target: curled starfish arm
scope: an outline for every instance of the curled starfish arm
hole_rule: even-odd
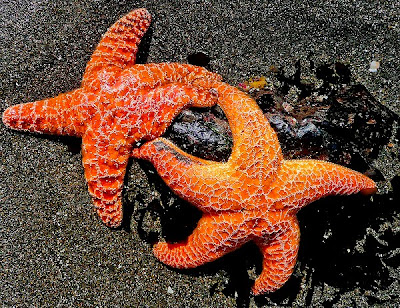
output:
[[[249,240],[240,232],[241,230],[234,223],[240,224],[243,214],[241,213],[232,213],[234,214],[209,215],[207,214],[203,215],[193,233],[189,236],[187,240],[179,243],[172,243],[160,242],[154,245],[153,250],[156,257],[162,262],[176,268],[193,268],[206,263],[213,261],[222,256],[236,249]]]
[[[277,169],[283,158],[280,145],[276,134],[255,101],[249,96],[238,89],[223,82],[206,79],[198,79],[193,84],[208,88],[213,88],[218,94],[218,104],[224,112],[228,120],[232,132],[233,142],[232,154],[229,161],[236,170],[244,175],[247,179],[256,181],[262,185],[267,185],[273,181],[276,175]]]
[[[293,271],[296,261],[299,246],[300,234],[299,226],[296,217],[291,218],[277,225],[282,229],[273,235],[269,237],[255,239],[255,241],[260,250],[263,255],[262,271],[260,275],[256,280],[254,285],[252,288],[252,292],[255,296],[267,292],[272,292],[280,288],[289,278]]]
[[[99,71],[105,70],[117,72],[135,64],[136,60],[136,55],[138,51],[138,46],[143,36],[149,27],[151,22],[151,16],[147,10],[143,8],[141,9],[137,9],[129,13],[120,19],[112,26],[108,30],[103,36],[86,67],[85,73],[83,77],[82,85],[85,86],[91,83],[96,78]]]
[[[87,114],[83,105],[92,97],[78,89],[74,91],[58,95],[56,97],[33,102],[15,105],[6,109],[2,118],[5,125],[11,128],[18,130],[40,133],[75,136],[79,137],[83,135],[85,128],[85,121]]]
[[[187,154],[171,142],[163,138],[157,138],[132,151],[132,156],[138,158],[149,160],[153,164],[163,181],[177,194],[186,200],[195,204],[201,210],[205,212],[226,211],[236,211],[242,209],[241,200],[243,196],[243,191],[244,179],[237,177],[230,163],[222,163],[206,160]]]
[[[315,160],[285,160],[282,165],[276,180],[269,195],[274,201],[274,208],[278,209],[287,208],[297,210],[314,201],[322,197],[329,195],[346,195],[360,192],[364,194],[371,194],[376,192],[376,183],[365,175],[342,166],[327,162]]]
[[[129,120],[132,123],[139,123],[133,127],[130,133],[134,138],[133,143],[143,139],[148,140],[161,136],[169,126],[174,118],[184,109],[190,107],[210,107],[216,104],[217,100],[216,94],[212,91],[192,86],[177,82],[173,82],[156,88],[151,90],[145,89],[139,91],[135,96],[135,100],[139,102],[140,108],[133,104],[131,110]],[[123,107],[119,114],[124,112]]]

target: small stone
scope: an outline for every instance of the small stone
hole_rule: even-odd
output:
[[[380,62],[376,61],[371,61],[369,71],[371,72],[375,72],[373,73],[377,72],[380,66]]]

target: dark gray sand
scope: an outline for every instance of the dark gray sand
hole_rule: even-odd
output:
[[[134,161],[129,172],[127,196],[134,208],[129,231],[107,229],[93,211],[83,174],[80,153],[68,150],[68,142],[59,137],[43,137],[15,132],[0,124],[0,214],[1,244],[0,301],[3,306],[71,307],[76,306],[120,307],[199,307],[325,305],[336,307],[378,305],[389,307],[399,304],[399,263],[380,264],[385,271],[377,271],[369,287],[349,278],[350,283],[336,283],[323,277],[313,281],[313,268],[297,265],[295,276],[281,293],[257,298],[237,292],[234,272],[249,272],[254,280],[254,271],[238,259],[235,268],[226,269],[221,262],[195,271],[176,271],[159,262],[152,254],[150,241],[139,235],[135,210],[148,204],[133,201],[140,191],[146,201],[157,200],[157,191],[149,185],[142,169]],[[400,2],[393,1],[310,1],[300,5],[293,1],[233,1],[225,4],[213,1],[19,1],[4,1],[0,2],[0,111],[13,104],[51,97],[78,87],[86,64],[101,36],[118,18],[138,7],[146,7],[153,16],[147,62],[186,62],[187,56],[200,50],[211,56],[210,69],[221,74],[226,82],[234,85],[254,75],[263,75],[272,64],[290,70],[298,59],[304,61],[308,56],[318,63],[340,60],[350,64],[354,75],[385,106],[400,115],[400,42]],[[391,239],[399,237],[399,211],[390,218],[364,231],[366,235],[341,252],[348,255],[349,265],[357,267],[352,255],[362,252],[366,244],[386,246],[380,237],[383,233]],[[381,170],[389,179],[400,172],[398,164],[381,162]],[[380,61],[378,73],[368,72],[372,60]],[[145,227],[155,232],[161,232],[154,217],[154,224]],[[248,253],[254,256],[258,252],[251,247]],[[393,257],[399,254],[398,248],[392,250]],[[327,259],[328,269],[332,260]],[[308,214],[313,216],[314,207]]]

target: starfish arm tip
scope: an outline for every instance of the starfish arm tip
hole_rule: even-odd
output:
[[[115,229],[121,226],[123,218],[122,204],[119,200],[113,204],[105,204],[103,201],[99,200],[94,200],[94,203],[96,211],[100,218],[107,227]]]
[[[360,191],[362,193],[360,194],[367,195],[371,195],[376,193],[377,192],[377,188],[376,185],[373,186],[365,188]]]
[[[114,23],[103,36],[86,67],[85,73],[84,73],[82,85],[85,86],[91,85],[98,76],[99,72],[107,70],[111,74],[118,72],[127,67],[135,65],[136,57],[138,50],[138,46],[142,38],[150,26],[151,20],[151,14],[144,8],[131,11]]]

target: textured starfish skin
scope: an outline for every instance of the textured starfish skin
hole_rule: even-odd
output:
[[[163,262],[173,267],[182,268],[192,268],[214,260],[236,249],[252,239],[258,246],[263,255],[263,268],[252,289],[253,294],[260,294],[278,289],[287,281],[293,271],[297,256],[300,234],[296,214],[301,208],[313,201],[327,195],[356,193],[360,191],[366,194],[374,193],[377,189],[374,181],[359,173],[344,167],[327,162],[315,160],[284,160],[276,134],[254,100],[235,88],[221,82],[215,82],[204,86],[214,87],[218,93],[218,103],[226,114],[232,131],[234,143],[231,156],[226,163],[213,162],[197,158],[184,152],[167,140],[160,138],[147,142],[141,147],[133,151],[133,156],[151,161],[164,181],[179,195],[203,211],[203,215],[194,231],[185,242],[177,243],[159,242],[154,247],[154,254]]]
[[[220,76],[202,68],[185,64],[170,63],[150,64],[135,64],[137,50],[140,40],[150,25],[150,14],[144,9],[138,9],[130,13],[115,23],[104,35],[86,67],[81,88],[49,99],[9,107],[3,114],[3,123],[13,129],[42,133],[82,137],[82,152],[85,175],[90,193],[98,213],[105,224],[111,227],[118,227],[122,220],[122,187],[130,152],[135,143],[141,140],[149,140],[162,135],[176,115],[184,108],[192,106],[198,107],[215,105],[216,96],[210,91],[192,86],[193,82],[199,79],[212,80],[221,80]]]

